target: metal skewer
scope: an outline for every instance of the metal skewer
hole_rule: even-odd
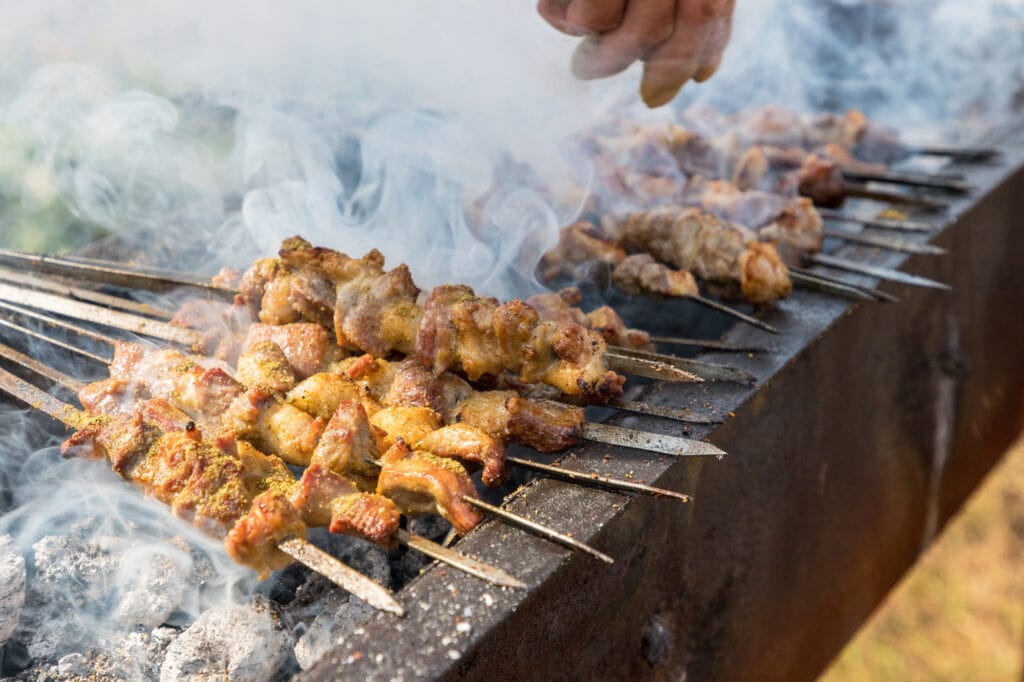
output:
[[[698,347],[723,352],[757,353],[762,352],[774,352],[771,348],[753,343],[739,343],[723,341],[698,339],[671,336],[651,335],[650,340],[655,343]]]
[[[192,347],[199,345],[202,339],[201,335],[193,330],[172,325],[165,322],[135,315],[52,294],[15,287],[8,284],[0,283],[0,300],[19,303],[32,308],[44,310],[65,316],[160,339],[181,345]]]
[[[665,436],[612,425],[584,423],[581,432],[581,438],[606,444],[644,449],[661,454],[676,456],[719,456],[725,453],[711,445],[698,441],[671,436]],[[105,358],[50,337],[0,317],[0,325],[75,353],[106,366],[113,361],[109,358]],[[56,321],[63,328],[76,333],[86,334],[92,339],[113,346],[117,340],[68,323]],[[47,316],[36,314],[36,318],[48,320]],[[17,311],[18,306],[6,306]],[[0,302],[0,307],[4,307],[4,303]]]
[[[946,204],[932,200],[912,195],[873,189],[865,185],[853,183],[848,183],[846,189],[847,196],[855,198],[869,199],[877,201],[895,204],[913,206],[922,210],[935,212],[942,211],[947,208]]]
[[[38,277],[31,275],[0,270],[0,280],[9,283],[62,295],[68,298],[95,303],[107,307],[165,320],[171,319],[172,315],[168,312],[147,304],[141,303],[125,298],[65,284],[57,280]]]
[[[606,403],[608,407],[640,414],[655,416],[682,422],[698,424],[719,424],[723,421],[710,416],[696,414],[686,409],[673,408],[649,404],[644,402],[619,399],[613,399]]]
[[[203,279],[179,275],[156,276],[148,275],[128,268],[99,264],[82,259],[71,259],[27,253],[9,249],[0,249],[0,264],[22,269],[29,268],[34,271],[74,277],[78,279],[127,288],[138,288],[153,291],[168,291],[181,288],[197,289],[207,294],[218,296],[227,300],[233,300],[236,291],[215,285]]]
[[[961,180],[930,174],[897,171],[889,170],[883,173],[866,173],[854,170],[842,169],[842,174],[846,179],[864,182],[872,181],[893,184],[920,187],[939,190],[959,194],[966,194],[974,190],[971,185]]]
[[[801,269],[790,267],[789,274],[794,283],[826,293],[856,300],[875,301],[881,300],[865,292],[855,285],[838,282],[832,279],[817,276]]]
[[[775,327],[756,318],[741,312],[719,302],[700,296],[685,296],[684,298],[695,302],[718,312],[728,315],[755,327],[774,334],[779,334],[779,332]]]
[[[571,549],[587,553],[609,564],[614,564],[614,559],[608,555],[596,549],[565,534],[553,530],[543,525],[497,506],[485,502],[476,498],[464,496],[462,499],[469,504],[498,518],[510,524],[532,532],[546,539]]]
[[[989,148],[980,148],[928,145],[905,146],[903,150],[907,155],[937,156],[948,157],[961,162],[979,162],[988,161],[998,157],[1000,153],[997,149]]]
[[[756,380],[753,376],[740,370],[724,365],[710,363],[641,350],[614,346],[610,346],[605,357],[626,357],[659,362],[666,364],[693,375],[704,381],[726,381],[747,384],[751,384]]]
[[[203,338],[199,332],[160,321],[134,315],[55,295],[0,283],[0,301],[15,301],[35,309],[47,310],[68,317],[163,340],[194,349],[201,345]],[[682,382],[699,382],[703,379],[667,363],[655,359],[631,357],[609,353],[604,356],[611,370],[665,381]]]
[[[576,483],[620,491],[641,493],[677,499],[683,502],[688,502],[692,499],[689,495],[638,483],[605,477],[594,474],[570,470],[517,457],[508,457],[508,461],[519,467]]]
[[[893,251],[924,255],[944,255],[948,253],[946,249],[931,244],[906,241],[861,234],[855,234],[844,231],[825,228],[821,231],[824,236],[842,240],[848,242],[866,245]]]
[[[278,548],[309,568],[323,575],[342,588],[376,608],[401,616],[406,612],[387,589],[301,538],[290,538],[278,543]],[[40,410],[56,420],[71,428],[78,428],[89,421],[89,417],[78,409],[51,396],[47,393],[4,369],[0,368],[0,390],[33,408]]]
[[[453,550],[441,546],[431,541],[411,533],[400,531],[398,538],[400,542],[431,557],[495,584],[521,589],[525,589],[525,584],[502,570],[473,559]],[[0,356],[29,369],[70,391],[77,392],[86,384],[58,370],[50,368],[4,344],[0,343]],[[662,494],[661,489],[652,489],[651,494]]]
[[[818,265],[863,274],[887,281],[891,281],[913,286],[943,290],[952,290],[949,285],[919,276],[891,269],[859,263],[845,259],[823,254],[816,254],[808,257],[809,261]]]
[[[860,224],[866,227],[913,232],[932,232],[936,227],[929,223],[905,220],[897,220],[855,216],[831,209],[819,208],[817,210],[822,218],[829,221]]]
[[[896,303],[900,300],[895,296],[876,288],[849,281],[836,277],[831,276],[817,271],[813,271],[803,268],[798,268],[790,267],[791,272],[795,271],[803,277],[810,278],[830,283],[855,289],[874,298],[878,301]]]

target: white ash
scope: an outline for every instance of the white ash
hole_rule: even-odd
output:
[[[104,648],[104,641],[119,642],[121,637],[148,631],[171,620],[186,600],[194,600],[207,570],[211,570],[182,539],[175,542],[142,542],[108,534],[102,518],[87,517],[70,525],[63,534],[44,536],[33,544],[25,606],[14,639],[24,646],[29,658],[40,665],[52,664],[66,655]]]
[[[174,682],[197,679],[242,679],[255,682],[268,681],[288,658],[291,642],[273,606],[265,598],[257,596],[251,604],[237,607],[216,607],[205,612],[170,644],[160,670],[160,682]]]
[[[0,536],[0,645],[4,644],[11,636],[16,629],[25,599],[26,583],[26,572],[24,559],[14,546],[13,539],[8,535]]]
[[[346,638],[360,625],[366,622],[375,612],[373,607],[340,591],[336,590],[322,601],[319,612],[296,642],[294,649],[294,655],[300,667],[305,670],[313,666],[323,655]]]
[[[155,627],[166,621],[182,602],[186,587],[189,582],[189,568],[165,556],[155,555],[139,567],[139,573],[135,582],[121,592],[119,603],[115,609],[115,619],[124,625],[139,626],[147,629]]]
[[[159,673],[159,665],[169,644],[177,634],[177,629],[160,627],[150,632],[135,632],[103,644],[102,648],[94,648],[81,653],[66,654],[53,664],[34,667],[17,675],[14,679],[23,682],[66,682],[88,680],[114,680],[126,682],[147,682],[156,678]]]

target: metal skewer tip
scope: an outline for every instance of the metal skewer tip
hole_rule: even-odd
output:
[[[667,497],[679,500],[683,502],[689,502],[691,497],[685,494],[644,484],[570,470],[517,457],[509,456],[508,461],[517,466],[544,474],[576,483],[618,491],[632,492],[650,495],[658,497]]]
[[[752,385],[755,381],[755,377],[745,372],[728,366],[683,358],[671,355],[623,347],[609,346],[609,352],[616,355],[662,363],[696,376],[705,381],[727,381]]]
[[[935,229],[934,225],[928,223],[913,221],[854,216],[830,209],[818,208],[819,216],[828,221],[859,224],[868,227],[901,231],[918,232],[931,232]]]
[[[972,191],[973,187],[969,184],[961,180],[931,174],[896,171],[891,170],[881,173],[866,173],[855,170],[843,169],[842,174],[846,179],[864,182],[874,181],[891,184],[911,186],[943,191],[958,194],[966,194]]]
[[[340,587],[377,609],[391,613],[401,617],[405,615],[405,610],[394,598],[389,590],[315,546],[304,539],[294,537],[279,542],[277,547],[299,562],[314,571],[323,575]]]
[[[925,211],[936,212],[944,210],[948,207],[944,203],[908,194],[873,189],[865,185],[848,182],[846,190],[849,197],[867,199],[894,204],[913,206]]]
[[[882,280],[891,281],[908,285],[947,291],[952,289],[949,285],[923,277],[900,271],[856,262],[850,260],[822,254],[817,254],[810,257],[810,261],[818,265],[843,270],[875,277]]]
[[[402,529],[398,529],[397,534],[398,540],[403,544],[434,559],[450,565],[493,584],[518,589],[528,589],[526,584],[502,570],[471,558],[465,555]]]
[[[894,251],[922,255],[944,255],[948,253],[946,249],[931,244],[914,242],[867,235],[850,233],[845,231],[825,228],[822,232],[824,236],[858,244]]]
[[[790,267],[790,275],[794,282],[822,292],[856,300],[873,301],[883,300],[864,291],[857,285],[822,276],[803,269]]]
[[[701,377],[663,362],[608,351],[603,355],[609,368],[616,372],[653,379],[660,381],[665,381],[689,383],[699,383],[704,381]]]
[[[615,564],[614,559],[608,555],[596,549],[565,534],[559,532],[519,515],[472,497],[462,497],[465,502],[506,522],[534,533],[544,538],[573,550],[581,551],[591,555],[609,564]]]
[[[703,456],[725,456],[725,452],[710,443],[670,435],[654,433],[605,424],[585,422],[581,429],[584,439],[611,445],[643,450],[678,457]]]

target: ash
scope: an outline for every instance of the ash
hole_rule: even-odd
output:
[[[140,550],[132,539],[106,534],[103,519],[91,515],[67,526],[62,533],[44,535],[22,552],[10,536],[0,536],[0,676],[35,682],[91,679],[165,682],[212,678],[278,682],[308,668],[374,614],[374,610],[318,575],[296,565],[275,575],[250,594],[238,594],[228,603],[203,610],[193,618],[196,597],[216,578],[216,567],[202,551],[180,536],[168,540],[166,553]],[[397,590],[418,575],[430,561],[404,550],[384,550],[357,539],[312,532],[310,540],[384,586]],[[436,540],[443,539],[450,527],[439,519],[411,520],[410,530]]]

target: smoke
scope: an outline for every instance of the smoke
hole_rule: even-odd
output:
[[[558,35],[536,16],[532,2],[207,2],[170,0],[139,3],[44,0],[5,5],[0,38],[0,245],[42,250],[74,248],[109,234],[134,237],[145,258],[205,272],[224,264],[239,266],[273,251],[282,238],[297,233],[355,256],[378,247],[393,266],[406,261],[422,288],[453,281],[474,285],[482,293],[507,297],[534,292],[533,269],[542,253],[556,242],[558,227],[576,219],[593,171],[575,152],[574,137],[622,113],[640,120],[669,118],[673,108],[649,113],[638,103],[636,67],[613,79],[584,83],[571,79],[568,65],[575,40]],[[773,103],[809,110],[859,108],[916,136],[948,134],[954,124],[999,124],[1019,110],[1024,80],[1024,5],[1010,0],[922,0],[859,2],[840,0],[739,0],[732,45],[718,75],[705,85],[689,85],[673,107],[706,102],[730,110]],[[41,539],[86,516],[100,521],[82,531],[85,544],[104,537],[124,540],[110,551],[123,558],[103,580],[118,595],[154,594],[131,567],[162,562],[172,572],[192,572],[196,558],[167,544],[166,509],[143,499],[98,462],[62,462],[52,447],[34,451],[26,442],[42,427],[19,410],[0,409],[0,476],[4,509],[0,532],[12,534],[26,557]],[[176,523],[170,530],[202,548],[215,568],[200,604],[173,590],[166,600],[189,614],[230,597],[246,572],[230,565],[216,543]],[[76,605],[91,628],[97,614],[122,618],[141,602],[126,598]]]
[[[733,40],[719,73],[704,86],[687,90],[677,103],[680,107],[703,101],[729,110],[779,104],[806,111],[862,109],[871,116],[902,131],[916,142],[976,136],[993,128],[1019,122],[1024,99],[1024,4],[1016,0],[796,0],[740,0],[736,9]]]

